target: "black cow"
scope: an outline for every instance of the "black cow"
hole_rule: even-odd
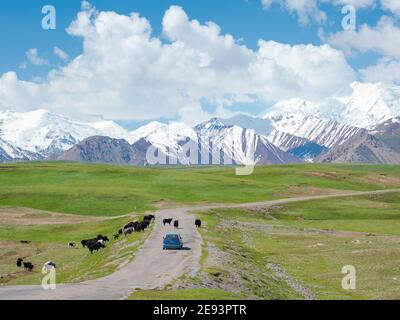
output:
[[[196,219],[195,222],[195,226],[198,228],[200,228],[202,223],[200,219]]]
[[[149,224],[150,226],[150,221],[149,220],[145,220],[142,222],[140,223],[146,227],[144,228],[148,228]]]
[[[97,251],[103,248],[105,248],[105,245],[99,242],[94,242],[96,243],[90,243],[88,244],[88,248],[91,254],[93,254],[93,251]]]
[[[32,271],[34,267],[34,265],[30,262],[23,262],[24,268],[25,269],[29,271]]]
[[[123,227],[123,230],[130,228],[135,228],[135,226],[140,222],[134,221],[136,222],[130,222],[126,225]]]
[[[68,245],[70,248],[74,248],[75,246],[75,242],[69,242]]]
[[[149,221],[150,222],[155,219],[155,216],[153,215],[148,215],[144,217],[144,221]]]
[[[136,229],[134,230],[138,232],[143,231],[148,227],[148,221],[145,221],[141,222],[138,224]]]
[[[179,227],[179,222],[180,221],[176,220],[174,222],[174,226],[177,230]]]
[[[165,227],[166,224],[172,225],[171,224],[173,220],[172,218],[168,219],[163,219],[163,223]]]
[[[23,258],[18,258],[16,261],[16,263],[17,267],[21,267],[22,266]]]
[[[107,236],[99,235],[97,236],[97,240],[104,240],[102,241],[107,242],[108,241],[109,243],[109,238]]]
[[[119,229],[118,232],[119,235],[122,235],[123,233],[123,229]]]
[[[82,240],[81,243],[83,247],[89,247],[90,244],[98,243],[96,242],[98,241],[97,238],[92,239]]]
[[[31,242],[32,241],[22,240],[19,242],[22,244],[30,244]]]
[[[135,230],[135,228],[131,227],[129,228],[123,230],[125,231],[123,231],[125,236],[126,236],[133,233]]]
[[[118,233],[117,233],[113,235],[115,241],[116,240],[119,238],[120,234]]]
[[[135,225],[133,229],[134,229],[135,232],[139,232],[144,231],[145,225],[141,223],[139,223]]]

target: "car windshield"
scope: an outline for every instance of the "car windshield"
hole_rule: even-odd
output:
[[[179,235],[175,235],[169,234],[171,235],[166,235],[165,240],[177,240],[179,239]]]

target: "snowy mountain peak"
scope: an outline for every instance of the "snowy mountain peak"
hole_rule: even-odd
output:
[[[308,116],[315,115],[318,109],[318,104],[314,102],[298,99],[291,99],[289,100],[284,100],[279,102],[274,105],[266,112],[261,116],[264,119],[271,119],[276,122],[281,120],[288,121],[291,119],[296,119],[294,120],[302,119]]]
[[[126,130],[111,121],[105,121],[90,123],[86,123],[72,120],[64,116],[56,114],[44,109],[41,109],[25,113],[8,111],[0,112],[0,137],[2,140],[12,144],[16,148],[33,153],[37,153],[39,157],[45,157],[51,154],[56,154],[68,149],[78,142],[90,136],[101,135],[116,138],[128,138],[129,134]]]
[[[348,124],[362,128],[371,129],[383,122],[395,117],[400,116],[400,86],[385,86],[380,83],[351,83],[352,93],[350,96],[342,97],[337,98],[344,106],[340,116],[340,120]]]

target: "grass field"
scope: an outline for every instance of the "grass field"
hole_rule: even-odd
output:
[[[163,205],[175,206],[182,204],[215,203],[233,203],[250,202],[288,197],[296,195],[328,193],[334,190],[356,190],[363,191],[396,187],[400,187],[400,166],[334,165],[321,165],[311,164],[257,167],[251,176],[235,176],[233,167],[216,167],[139,168],[123,166],[97,165],[66,163],[39,162],[28,163],[0,165],[0,205],[19,206],[73,214],[99,216],[116,216],[136,211],[142,212]]]
[[[147,168],[69,163],[39,162],[0,165],[0,284],[38,284],[42,276],[38,267],[32,274],[15,267],[15,258],[25,256],[38,266],[49,260],[54,260],[60,266],[57,271],[58,282],[77,282],[109,274],[131,258],[149,232],[112,242],[107,249],[92,255],[85,248],[67,249],[67,243],[95,236],[100,233],[110,235],[132,218],[121,216],[135,211],[140,213],[159,207],[173,207],[187,204],[240,203],[308,195],[328,194],[351,190],[364,191],[400,188],[400,166],[350,165],[324,165],[310,164],[257,167],[251,176],[235,176],[233,167]],[[214,210],[197,214],[206,223],[201,232],[204,240],[199,277],[181,279],[162,291],[137,291],[132,299],[223,299],[242,298],[271,299],[336,298],[400,298],[397,290],[400,279],[400,194],[394,193],[376,196],[365,196],[309,201],[259,210]],[[341,266],[353,264],[358,272],[357,291],[344,291],[341,287]],[[26,212],[24,208],[31,208],[48,212]],[[31,240],[32,244],[21,244],[19,240]]]
[[[234,285],[236,289],[235,294],[252,298],[271,299],[302,299],[306,298],[325,299],[400,299],[400,270],[400,193],[377,195],[302,202],[260,210],[244,210],[238,209],[212,210],[206,213],[195,213],[207,224],[201,231],[205,244],[203,255],[201,276],[184,281],[183,287],[198,288],[205,286],[229,292]],[[353,265],[356,269],[356,290],[344,290],[340,284],[344,275],[341,271],[344,265]],[[173,288],[178,296],[179,288]],[[232,278],[233,273],[237,278]]]
[[[131,260],[134,254],[149,233],[149,231],[140,234],[136,233],[126,238],[122,237],[118,240],[112,239],[112,235],[123,225],[132,220],[126,217],[104,220],[70,224],[62,224],[18,225],[4,224],[0,225],[0,285],[25,284],[40,284],[42,279],[41,268],[46,261],[54,261],[57,265],[57,283],[64,283],[78,282],[103,276],[112,273],[121,265]],[[110,241],[103,250],[90,254],[87,248],[82,248],[80,240],[95,237],[99,234],[108,235]],[[33,272],[25,271],[21,268],[16,267],[15,262],[18,257],[26,257],[24,261],[31,261],[35,266]],[[76,248],[68,248],[69,241],[76,241]],[[19,240],[29,240],[30,244],[22,244]],[[29,215],[26,215],[25,219],[29,219]]]

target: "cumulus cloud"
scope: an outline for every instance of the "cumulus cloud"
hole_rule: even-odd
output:
[[[381,82],[385,84],[400,84],[400,63],[398,60],[387,58],[381,58],[376,65],[370,66],[361,70],[360,72],[362,75],[364,80],[368,82]]]
[[[344,51],[348,56],[352,56],[369,52],[373,52],[382,56],[377,63],[359,71],[364,81],[379,82],[390,84],[394,83],[398,84],[400,80],[399,71],[400,73],[400,28],[397,24],[395,19],[384,15],[375,26],[363,25],[356,31],[344,31],[336,33],[328,37],[327,40],[331,45]]]
[[[41,66],[46,65],[49,63],[47,60],[40,57],[36,48],[32,48],[28,50],[25,55],[29,62],[37,66]]]
[[[328,45],[317,46],[309,45],[298,45],[292,46],[270,41],[260,40],[256,63],[251,67],[252,73],[256,78],[258,86],[258,94],[266,99],[270,96],[284,97],[288,99],[292,97],[297,97],[305,99],[320,99],[341,90],[354,80],[354,73],[347,63],[343,53],[334,49]]]
[[[342,31],[331,35],[328,39],[329,44],[341,49],[349,55],[359,52],[363,53],[371,51],[381,54],[385,56],[400,59],[400,29],[396,24],[393,18],[383,16],[379,21],[376,26],[372,27],[365,24],[360,27],[358,31]]]
[[[20,81],[15,73],[4,74],[0,79],[0,103],[7,108],[30,109],[44,108],[70,115],[102,115],[108,119],[145,120],[163,117],[168,118],[179,117],[188,122],[193,122],[197,117],[200,121],[209,115],[202,109],[202,103],[215,107],[215,113],[224,113],[232,104],[253,101],[267,105],[278,100],[296,97],[312,100],[326,97],[342,89],[354,80],[354,73],[347,63],[343,53],[327,45],[318,46],[308,45],[286,45],[270,41],[260,40],[258,50],[252,50],[240,44],[229,34],[223,34],[218,25],[211,22],[204,24],[190,19],[181,7],[173,6],[166,11],[162,22],[164,42],[153,36],[150,22],[136,13],[124,15],[113,12],[100,12],[84,1],[82,9],[66,31],[71,35],[83,39],[83,52],[63,67],[52,70],[42,84]]]

